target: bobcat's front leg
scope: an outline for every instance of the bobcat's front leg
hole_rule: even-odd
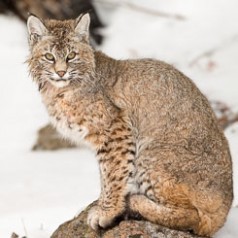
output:
[[[99,162],[101,178],[101,194],[97,206],[93,207],[89,213],[88,218],[88,224],[95,230],[99,228],[99,227],[104,228],[112,224],[115,218],[119,216],[125,212],[126,205],[125,198],[129,191],[129,187],[132,180],[134,168],[135,149],[135,145],[133,142],[130,129],[125,127],[119,123],[119,125],[113,128],[107,136],[107,138],[101,147],[97,151]]]

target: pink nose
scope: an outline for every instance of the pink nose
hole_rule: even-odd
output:
[[[63,77],[65,75],[66,71],[57,71],[56,73],[61,77]]]

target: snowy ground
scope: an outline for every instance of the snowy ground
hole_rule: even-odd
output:
[[[31,147],[36,137],[36,132],[38,128],[48,122],[46,113],[36,88],[29,78],[24,62],[28,53],[25,26],[13,17],[0,16],[0,89],[0,106],[1,110],[0,125],[0,238],[9,238],[13,231],[21,235],[25,235],[29,238],[48,238],[58,225],[74,216],[78,211],[97,198],[99,194],[99,178],[97,164],[91,151],[75,149],[55,152],[31,152]],[[193,79],[203,92],[212,100],[220,100],[228,104],[233,110],[238,112],[238,69],[237,65],[238,59],[238,4],[237,0],[169,0],[131,0],[129,5],[123,1],[113,1],[113,6],[105,4],[103,9],[100,9],[103,20],[108,23],[108,27],[102,31],[107,36],[101,49],[108,54],[118,59],[127,58],[150,57],[161,59],[173,64]],[[238,122],[225,131],[229,141],[233,158],[234,170],[234,189],[235,195],[234,206],[231,211],[226,226],[214,237],[221,238],[238,238],[238,208],[234,208],[238,205]],[[157,12],[166,12],[171,17],[161,17]],[[135,8],[130,4],[135,4],[143,8]],[[183,19],[174,16],[179,13]]]

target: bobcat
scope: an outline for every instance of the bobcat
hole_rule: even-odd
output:
[[[175,229],[184,230],[190,230],[199,235],[211,236],[224,224],[233,199],[232,178],[232,166],[228,143],[217,123],[215,116],[207,100],[190,79],[171,66],[163,62],[151,59],[131,60],[115,60],[92,48],[89,43],[89,29],[90,19],[89,14],[79,16],[76,20],[57,21],[53,20],[41,20],[35,16],[30,16],[27,23],[29,34],[29,43],[31,54],[28,61],[31,75],[38,86],[52,123],[63,136],[76,143],[83,141],[96,151],[101,175],[101,193],[97,205],[90,210],[88,217],[88,224],[94,229],[105,228],[113,224],[116,217],[130,213],[137,214],[152,222]]]

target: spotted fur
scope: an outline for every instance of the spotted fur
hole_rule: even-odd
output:
[[[207,100],[190,79],[171,66],[163,62],[150,59],[134,60],[115,60],[92,48],[88,41],[89,15],[84,15],[75,20],[59,21],[42,21],[32,15],[28,20],[29,42],[31,53],[28,61],[31,75],[38,85],[44,103],[54,126],[61,132],[63,136],[75,142],[83,141],[96,151],[101,175],[101,193],[98,203],[89,213],[88,222],[94,230],[100,227],[104,228],[112,224],[116,217],[129,212],[138,213],[145,218],[153,222],[176,229],[191,230],[196,234],[209,236],[214,234],[224,224],[233,199],[232,184],[232,166],[228,144],[219,126],[212,110]],[[72,52],[76,52],[76,57],[72,60],[67,60],[68,55]],[[52,54],[54,58],[53,63],[46,59],[46,53]],[[49,59],[53,57],[48,55]]]

